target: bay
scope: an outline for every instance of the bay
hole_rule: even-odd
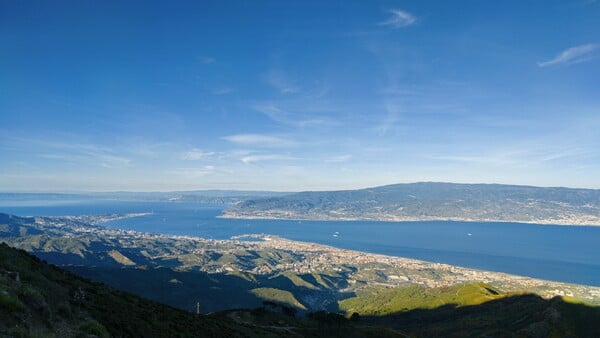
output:
[[[223,206],[213,206],[188,203],[121,201],[106,200],[32,201],[13,203],[2,201],[0,211],[23,216],[49,216],[147,212],[151,214],[140,217],[117,220],[105,223],[105,227],[173,235],[184,235],[218,239],[226,239],[243,234],[271,234],[294,240],[323,244],[342,248],[389,255],[413,258],[486,270],[503,272],[557,281],[600,286],[600,227],[580,226],[565,226],[513,223],[434,221],[408,222],[338,221],[247,220],[217,218],[221,213]]]

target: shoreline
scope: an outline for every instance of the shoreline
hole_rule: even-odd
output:
[[[208,273],[222,273],[227,274],[236,271],[258,275],[274,275],[290,272],[298,275],[311,274],[334,274],[346,280],[349,290],[355,291],[374,286],[380,286],[393,288],[411,285],[421,285],[425,287],[441,287],[470,282],[483,282],[507,291],[535,293],[545,298],[550,298],[558,296],[571,297],[593,305],[600,305],[600,286],[554,281],[519,275],[434,262],[411,258],[340,248],[330,245],[291,240],[276,235],[247,233],[225,239],[215,239],[189,235],[171,235],[130,230],[108,228],[83,222],[72,218],[36,217],[32,227],[47,232],[48,237],[67,237],[82,241],[100,242],[106,244],[112,249],[120,251],[127,257],[129,253],[137,255],[143,250],[152,250],[142,255],[149,259],[148,266],[162,266],[167,261],[177,260],[188,255],[196,255],[207,260],[202,263],[194,262],[182,263],[178,268],[185,269],[196,269]],[[247,256],[249,251],[264,252],[275,252],[277,259],[257,264],[250,264],[244,259],[238,258]],[[237,258],[230,262],[220,262],[213,257],[217,256],[230,255]]]
[[[600,305],[600,286],[573,283],[549,280],[510,273],[479,269],[406,257],[381,254],[342,248],[324,244],[292,240],[280,236],[267,234],[242,234],[223,240],[210,239],[194,236],[176,236],[162,235],[168,238],[202,241],[212,241],[237,245],[243,248],[254,247],[265,249],[286,250],[307,255],[311,254],[322,260],[340,260],[338,264],[358,267],[370,264],[376,264],[383,265],[392,270],[397,270],[405,272],[397,275],[390,275],[387,281],[375,283],[381,286],[395,288],[410,285],[421,285],[427,287],[442,287],[471,282],[482,282],[497,286],[508,292],[531,292],[548,299],[559,296],[576,298],[595,306]],[[426,277],[408,273],[425,270],[435,271],[442,274],[436,278]],[[285,268],[272,267],[274,271],[285,272]]]
[[[210,242],[236,245],[241,247],[254,246],[293,251],[304,251],[343,254],[351,254],[357,257],[368,257],[379,263],[391,260],[422,265],[427,268],[439,268],[459,270],[466,272],[474,272],[494,276],[500,276],[504,278],[522,280],[527,280],[534,281],[541,284],[549,284],[564,285],[597,289],[600,296],[600,286],[550,280],[504,272],[480,269],[446,263],[430,261],[415,258],[382,254],[344,248],[313,242],[309,242],[289,239],[277,235],[262,233],[251,233],[236,235],[226,239],[218,239],[189,235],[173,235],[115,228],[107,228],[100,225],[104,231],[122,236],[126,234],[130,236],[141,237],[151,237],[155,239],[184,240],[200,243]],[[150,213],[144,213],[139,215],[144,215]]]
[[[92,215],[75,215],[53,216],[26,216],[29,217],[42,217],[73,220],[91,224],[92,225],[101,225],[108,222],[117,220],[141,217],[154,214],[152,212],[144,212],[140,213],[136,213],[114,214]]]
[[[464,278],[459,282],[481,281],[494,284],[501,282],[517,283],[520,287],[524,283],[529,283],[538,287],[543,286],[585,288],[593,291],[595,295],[600,296],[600,286],[550,280],[503,272],[479,269],[468,267],[407,257],[382,254],[343,248],[330,245],[289,239],[276,235],[262,233],[258,234],[252,233],[236,235],[226,239],[218,239],[187,235],[172,235],[120,229],[111,229],[102,227],[103,229],[123,235],[144,237],[148,236],[157,239],[162,239],[190,241],[200,244],[209,242],[234,245],[246,249],[250,247],[265,248],[305,253],[308,252],[326,256],[335,256],[347,258],[353,258],[348,261],[344,260],[347,265],[359,265],[354,260],[362,260],[366,259],[379,264],[392,264],[398,266],[417,265],[419,269],[427,269],[449,271],[470,277]],[[410,284],[417,284],[429,287],[449,286],[457,283],[456,281],[448,283],[432,280],[431,283],[417,282],[411,278]],[[560,292],[555,292],[550,296],[565,296]],[[525,288],[515,288],[515,290],[529,291]],[[600,304],[599,298],[594,304]]]
[[[333,218],[289,217],[263,216],[257,215],[239,215],[223,214],[214,217],[222,219],[260,220],[310,221],[319,222],[387,222],[391,223],[414,222],[429,222],[433,221],[446,222],[483,223],[513,223],[539,225],[578,227],[600,227],[600,223],[584,222],[580,221],[578,222],[562,220],[537,220],[533,221],[515,220],[474,219],[460,218],[435,217],[427,218],[410,217],[402,218],[397,217],[376,219],[372,218],[356,218],[352,217],[342,218]]]
[[[156,239],[162,239],[190,241],[200,244],[209,242],[234,245],[247,249],[251,247],[266,248],[299,252],[308,252],[357,259],[369,258],[375,263],[386,264],[391,262],[403,264],[415,264],[424,269],[440,270],[457,272],[466,275],[479,275],[480,278],[466,278],[461,282],[480,281],[495,283],[500,281],[515,283],[531,282],[537,286],[550,285],[557,287],[566,287],[584,288],[594,290],[594,294],[600,297],[600,286],[550,280],[504,272],[480,269],[407,257],[382,254],[343,248],[330,245],[289,239],[277,235],[261,233],[260,234],[252,233],[236,235],[226,239],[218,239],[189,235],[172,235],[131,230],[104,228],[102,229],[123,235],[144,237],[148,236]],[[427,285],[430,283],[414,283],[431,287],[452,285],[457,283],[443,283],[439,285]],[[344,262],[351,265],[357,263],[351,260]],[[594,302],[600,306],[600,298]],[[561,296],[560,291],[552,296]],[[438,284],[436,280],[432,284]]]

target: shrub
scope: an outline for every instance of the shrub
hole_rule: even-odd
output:
[[[71,318],[72,316],[72,311],[69,303],[67,302],[63,302],[57,305],[57,313],[61,316],[65,318]]]
[[[8,294],[0,294],[0,307],[10,312],[24,309],[24,306],[22,302],[16,297],[14,297]]]
[[[108,337],[110,336],[106,328],[101,324],[95,320],[91,319],[80,325],[79,330],[79,332],[85,336],[86,335],[93,335],[99,337]]]
[[[27,284],[23,284],[18,290],[18,296],[23,302],[36,308],[41,307],[45,305],[45,300],[42,294],[36,289]]]

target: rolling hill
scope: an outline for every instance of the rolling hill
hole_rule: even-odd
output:
[[[0,336],[97,337],[119,336],[178,337],[267,337],[290,336],[308,337],[503,336],[544,337],[548,336],[596,337],[600,335],[600,309],[568,297],[542,297],[509,286],[510,276],[499,285],[472,281],[458,282],[459,275],[448,275],[442,270],[432,270],[427,263],[407,262],[415,269],[395,268],[376,262],[353,266],[348,252],[339,252],[345,259],[336,271],[327,259],[328,273],[313,265],[315,258],[323,259],[334,253],[310,244],[304,244],[314,251],[288,251],[256,246],[260,243],[180,239],[105,229],[70,218],[34,218],[0,215],[1,240],[27,248],[46,259],[61,263],[75,274],[49,264],[23,251],[0,245]],[[424,280],[439,285],[440,280],[429,275],[434,272],[452,279],[451,285],[434,287],[407,283],[385,283],[386,275],[407,275],[420,281],[419,272],[428,275]],[[311,273],[300,273],[285,269],[264,274],[251,274],[253,264],[272,265],[283,260],[288,267],[298,266],[307,257],[312,267]],[[223,263],[233,269],[227,273],[208,273],[200,270]],[[196,302],[200,302],[202,312],[217,311],[206,315],[194,315]],[[542,291],[556,284],[541,282]],[[566,288],[582,288],[591,292],[593,288],[562,285]],[[187,247],[199,254],[189,255]],[[295,241],[296,250],[304,245]],[[374,268],[378,276],[370,275]]]
[[[0,246],[0,336],[15,337],[142,337],[190,337],[194,336],[215,337],[260,336],[286,336],[279,330],[238,323],[223,316],[201,316],[129,294],[88,280],[46,263],[24,251],[11,248],[2,242]]]
[[[88,280],[46,263],[24,251],[11,248],[0,243],[0,335],[14,337],[265,337],[421,337],[436,336],[455,337],[478,336],[561,337],[597,337],[600,333],[600,308],[568,302],[561,298],[546,300],[531,294],[516,295],[507,294],[484,284],[469,284],[447,288],[428,289],[420,287],[374,290],[340,302],[340,307],[350,311],[347,315],[322,311],[310,313],[304,318],[297,318],[295,310],[275,302],[265,302],[261,308],[229,310],[208,315],[197,315],[138,297]],[[258,290],[269,293],[273,290]]]

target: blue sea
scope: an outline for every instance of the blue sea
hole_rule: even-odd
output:
[[[319,243],[347,249],[426,260],[486,270],[503,272],[557,281],[600,286],[600,227],[539,225],[535,224],[435,221],[415,222],[329,221],[249,220],[220,219],[223,206],[212,206],[189,203],[149,202],[131,202],[103,200],[67,201],[0,201],[0,212],[26,216],[70,215],[153,212],[149,215],[113,221],[103,224],[107,227],[173,235],[187,235],[218,239],[227,239],[235,235],[264,233],[271,234],[294,240]]]

